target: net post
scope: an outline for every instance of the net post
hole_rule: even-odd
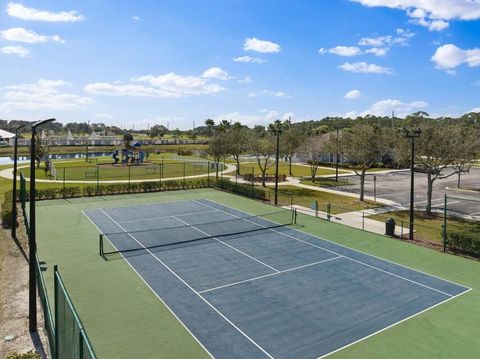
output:
[[[53,349],[54,353],[53,358],[55,359],[59,359],[59,355],[58,351],[59,345],[59,303],[58,298],[59,288],[57,274],[58,270],[58,266],[54,264],[54,347]]]
[[[83,359],[84,344],[83,337],[83,328],[81,331],[80,329],[78,334],[79,344],[79,349],[78,351],[79,355],[79,359]]]
[[[103,240],[103,234],[99,234],[99,253],[101,257],[104,257]]]

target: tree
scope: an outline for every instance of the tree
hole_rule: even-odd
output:
[[[232,155],[236,162],[236,171],[237,175],[240,175],[240,156],[248,151],[251,146],[250,136],[251,132],[247,127],[243,127],[239,122],[235,122],[231,127],[225,134],[228,148],[228,154]]]
[[[461,180],[461,175],[464,173],[468,173],[475,163],[479,157],[480,153],[480,131],[463,127],[458,130],[457,137],[457,144],[456,155],[453,161],[452,165],[454,170],[457,175],[457,187],[460,188]]]
[[[158,137],[162,137],[166,134],[167,130],[167,128],[163,125],[155,125],[149,129],[149,135],[151,138]]]
[[[213,135],[213,131],[215,126],[215,121],[212,119],[207,119],[205,120],[205,124],[206,126],[208,131],[208,135],[211,136]]]
[[[41,136],[38,134],[36,134],[35,139],[35,153],[34,158],[36,162],[37,168],[39,168],[41,163],[42,159],[48,157],[49,151],[49,147],[47,142],[42,140],[41,141]]]
[[[385,147],[385,140],[381,129],[380,128],[367,125],[358,125],[342,132],[339,138],[339,145],[342,149],[343,155],[344,155],[356,174],[360,177],[360,201],[364,201],[364,188],[366,171],[375,165],[383,155]]]
[[[289,175],[292,176],[292,159],[297,151],[304,141],[307,135],[299,128],[291,124],[290,120],[283,121],[283,126],[284,130],[281,136],[281,147],[288,160],[289,168]]]
[[[134,139],[132,134],[127,132],[123,134],[123,140],[125,148],[129,148],[130,146],[130,144]]]
[[[267,133],[262,137],[256,137],[253,142],[252,149],[258,165],[260,169],[262,177],[262,186],[265,187],[266,185],[266,173],[268,169],[272,167],[275,162],[273,157],[274,157],[276,149],[275,137],[271,133]]]
[[[426,215],[432,215],[432,199],[434,182],[438,179],[444,179],[456,174],[455,170],[444,174],[445,169],[453,164],[458,148],[460,133],[459,129],[443,120],[439,121],[435,120],[426,119],[421,121],[416,122],[421,132],[418,138],[415,139],[415,163],[422,172],[426,173],[427,187],[427,196]],[[396,152],[398,161],[408,163],[407,159],[410,155],[410,151],[409,140],[400,134],[400,141],[396,144],[400,147]]]
[[[304,142],[299,148],[299,152],[303,154],[307,158],[307,162],[310,167],[311,179],[314,183],[316,180],[316,175],[318,168],[321,163],[321,157],[326,151],[326,145],[325,141],[326,139],[325,135],[315,135],[307,138]]]
[[[224,156],[225,157],[228,153],[228,142],[225,133],[218,133],[209,141],[209,145],[207,151],[207,152],[214,160],[216,164],[216,178],[218,181],[218,164]]]

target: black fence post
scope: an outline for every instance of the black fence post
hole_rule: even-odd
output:
[[[161,191],[162,187],[162,165],[160,164],[158,164],[159,168],[158,166],[159,174],[159,191]]]
[[[99,193],[99,166],[97,166],[96,181],[96,194],[98,197]]]
[[[183,165],[183,176],[182,189],[185,189],[185,184],[186,168],[186,162],[184,162]]]
[[[209,188],[210,186],[210,162],[208,159],[207,164],[207,184]]]
[[[128,193],[132,192],[131,191],[131,166],[127,164],[128,168]]]

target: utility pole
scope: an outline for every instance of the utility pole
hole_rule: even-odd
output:
[[[414,169],[415,163],[415,139],[419,137],[422,131],[418,128],[410,129],[403,128],[406,137],[410,139],[411,143],[411,158],[410,169],[411,173],[410,194],[409,227],[409,239],[412,240],[414,239],[414,234],[413,236],[414,230],[414,179],[415,167]]]

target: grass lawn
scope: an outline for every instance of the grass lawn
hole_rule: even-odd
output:
[[[444,222],[441,214],[434,214],[430,217],[425,215],[425,212],[421,211],[415,211],[415,217],[414,221],[415,229],[415,238],[421,240],[438,244],[442,244],[442,226]],[[480,223],[459,218],[448,218],[447,225],[447,231],[460,231],[465,230],[475,232],[480,230]],[[367,217],[375,220],[384,221],[388,218],[394,218],[399,226],[402,220],[405,227],[408,227],[409,219],[409,210],[404,210],[402,211],[397,211],[389,212],[379,215],[371,216]]]
[[[383,205],[376,203],[367,201],[361,202],[357,199],[353,197],[345,196],[322,191],[317,191],[288,185],[286,186],[279,186],[279,202],[285,204],[290,204],[291,196],[293,199],[293,204],[299,205],[310,208],[313,201],[318,201],[319,210],[325,212],[328,204],[330,204],[330,209],[332,214],[336,214],[372,208],[380,207]],[[271,192],[270,196],[273,198],[273,188],[267,186],[267,191]]]
[[[260,168],[256,162],[250,162],[246,163],[240,163],[240,172],[242,175],[246,173],[252,173],[253,170],[256,175],[261,175]],[[295,177],[305,177],[311,175],[309,166],[295,165],[294,163],[292,166],[292,175]],[[279,174],[289,176],[289,167],[287,163],[281,162],[279,165]],[[317,171],[317,176],[333,175],[335,174],[335,170],[320,168]],[[267,170],[267,174],[274,175],[275,173],[275,164]],[[348,173],[345,171],[339,171],[339,173]],[[235,174],[234,170],[229,174]]]

